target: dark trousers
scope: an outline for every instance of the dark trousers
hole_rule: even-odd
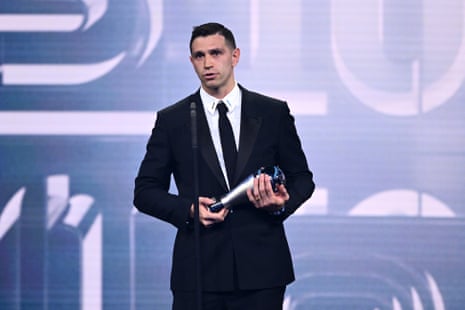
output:
[[[282,310],[283,300],[284,299],[285,287],[277,287],[279,288],[274,288],[258,290],[239,290],[231,292],[204,292],[202,296],[202,310]],[[197,301],[195,292],[178,292],[173,292],[173,310],[197,310]]]

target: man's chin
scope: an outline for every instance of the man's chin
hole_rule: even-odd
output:
[[[204,84],[204,88],[208,89],[212,91],[215,91],[219,89],[219,87],[218,83],[211,81],[213,82],[205,82]]]

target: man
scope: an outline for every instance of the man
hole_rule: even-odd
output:
[[[135,184],[134,204],[138,210],[172,224],[177,228],[172,264],[171,287],[173,294],[173,309],[196,309],[195,244],[193,224],[194,202],[198,199],[199,206],[201,266],[202,309],[247,309],[260,310],[281,309],[286,285],[294,280],[292,261],[282,222],[312,195],[315,187],[312,174],[309,170],[294,123],[286,103],[250,91],[236,83],[233,70],[240,60],[240,51],[230,30],[217,23],[208,23],[194,28],[190,43],[190,60],[202,84],[198,91],[171,106],[159,111]],[[286,176],[286,185],[278,185],[276,193],[272,188],[269,174],[263,173],[254,179],[253,189],[248,189],[246,202],[213,213],[207,207],[215,202],[213,197],[220,198],[261,167],[279,166]],[[198,198],[194,197],[193,152],[191,137],[191,102],[197,105],[198,149]],[[218,108],[226,104],[228,120],[232,127],[237,154],[231,165],[228,157],[236,151],[223,151],[225,145]],[[168,192],[172,174],[178,190],[177,196]]]

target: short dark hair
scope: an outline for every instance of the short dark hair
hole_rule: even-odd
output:
[[[197,26],[193,27],[192,33],[189,46],[192,53],[192,42],[198,37],[203,37],[212,35],[217,34],[221,35],[225,38],[226,44],[230,46],[234,50],[236,47],[235,39],[233,33],[227,28],[223,25],[219,23],[213,22],[209,22],[211,23],[207,23]]]

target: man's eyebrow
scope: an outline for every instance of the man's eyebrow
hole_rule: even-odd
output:
[[[198,52],[194,52],[193,55],[194,57],[203,56],[206,54],[202,51],[196,51]]]
[[[208,54],[216,54],[224,52],[224,49],[222,48],[212,48],[207,51]],[[195,57],[205,56],[205,52],[203,51],[197,51],[192,54]]]
[[[214,48],[208,51],[210,54],[213,53],[220,53],[224,51],[224,49],[222,48]]]

